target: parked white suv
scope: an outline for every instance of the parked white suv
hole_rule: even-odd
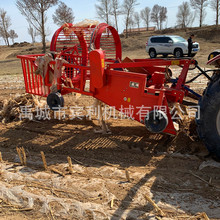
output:
[[[149,55],[151,58],[155,58],[158,54],[162,54],[166,58],[168,54],[172,54],[177,58],[183,57],[184,55],[188,55],[188,41],[183,38],[179,36],[175,35],[162,35],[160,36],[153,36],[149,38],[147,43],[146,44],[146,50]],[[195,55],[199,50],[199,44],[195,42],[196,43],[193,43],[192,53],[191,51],[192,56],[196,56]]]

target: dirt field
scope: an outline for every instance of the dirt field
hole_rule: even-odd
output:
[[[153,134],[148,132],[145,127],[134,121],[127,119],[119,119],[109,118],[107,122],[112,134],[103,135],[95,133],[94,129],[99,127],[96,117],[89,119],[84,117],[71,120],[68,112],[65,119],[37,120],[16,120],[16,118],[10,118],[11,122],[1,121],[0,126],[0,151],[2,155],[0,182],[0,219],[10,219],[14,220],[27,219],[109,219],[113,220],[160,219],[166,220],[173,219],[206,219],[205,212],[210,219],[220,219],[220,164],[208,157],[208,153],[203,144],[197,137],[194,120],[183,120],[180,124],[178,135],[174,137],[163,134]],[[0,87],[1,93],[0,106],[9,99],[15,100],[19,96],[24,95],[24,87],[21,66],[15,55],[29,53],[39,53],[39,46],[29,46],[9,48],[0,46]],[[140,39],[132,37],[128,40],[123,39],[124,56],[144,58],[148,57],[143,46],[134,47]],[[205,64],[209,52],[218,47],[216,42],[207,42],[201,38],[197,38],[202,50],[195,56],[203,68],[207,68]],[[78,97],[73,94],[65,97],[66,107],[79,106],[86,108],[93,105],[94,99],[84,96]],[[22,166],[15,147],[24,147],[27,157],[27,166]],[[44,171],[40,150],[45,153],[48,169]],[[206,84],[206,80],[201,80],[194,87],[200,91]],[[67,158],[68,156],[72,158],[73,172],[69,172]],[[160,210],[155,209],[147,198],[151,198],[158,206]],[[13,106],[20,107],[17,101]],[[188,76],[195,75],[192,70]],[[40,102],[44,102],[43,98]]]

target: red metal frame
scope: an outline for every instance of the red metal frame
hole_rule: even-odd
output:
[[[101,47],[106,45],[106,42],[103,43],[105,43],[103,46],[102,38],[103,33],[106,29],[107,33],[106,32],[107,36],[109,33],[107,32],[111,32],[112,35],[114,39],[115,49],[116,51],[112,50],[115,52],[116,52],[115,55],[114,59],[117,60],[121,60],[122,58],[122,51],[120,38],[116,30],[116,29],[111,26],[107,25],[109,24],[101,23],[97,28],[95,35],[95,41],[94,39],[95,48],[98,49],[102,48],[103,49],[106,51],[106,49]],[[111,44],[107,44],[108,48],[112,46]]]
[[[82,64],[86,66],[88,61],[88,53],[92,46],[98,49],[102,48],[105,52],[106,60],[108,59],[121,60],[122,56],[122,51],[120,38],[117,32],[114,27],[107,25],[109,24],[102,23],[97,26],[91,26],[81,27],[75,26],[69,23],[60,27],[53,35],[50,47],[50,51],[58,52],[62,51],[62,47],[64,46],[68,48],[71,48],[77,45],[80,46],[81,50]],[[68,33],[67,37],[65,34],[65,29]]]
[[[125,110],[132,106],[134,107],[133,115],[134,119],[144,124],[144,119],[146,115],[142,115],[141,118],[138,113],[141,106],[149,107],[148,111],[154,110],[156,105],[159,109],[161,105],[166,113],[168,117],[169,122],[167,127],[163,132],[171,134],[176,134],[171,117],[168,106],[168,102],[182,102],[186,92],[182,85],[185,83],[188,70],[190,65],[195,63],[195,61],[186,59],[176,60],[150,59],[137,59],[133,62],[123,63],[108,64],[103,77],[106,82],[102,88],[97,88],[93,89],[93,96],[98,99],[111,106],[114,106],[117,110],[121,110],[121,105]],[[182,70],[175,85],[172,84],[164,86],[164,82],[162,85],[160,79],[158,80],[159,77],[163,79],[165,78],[165,73],[159,73],[153,69],[158,70],[158,66],[162,70],[171,65],[183,65]],[[134,68],[141,67],[146,69],[150,74],[143,73],[139,73],[122,71],[114,70],[115,69],[125,69],[130,67]],[[153,75],[156,74],[155,81],[148,87],[148,80],[149,75]],[[131,82],[139,86],[133,87],[131,86]],[[91,75],[98,73],[91,71]],[[98,59],[96,63],[100,62]],[[159,82],[157,85],[157,80]]]
[[[126,59],[121,63],[121,45],[119,36],[114,28],[105,24],[101,24],[96,27],[74,27],[69,23],[69,27],[80,42],[81,54],[78,50],[78,44],[71,45],[63,51],[61,49],[60,53],[56,54],[57,58],[62,57],[70,63],[63,63],[61,76],[57,80],[57,89],[64,95],[70,93],[75,92],[94,97],[111,106],[113,106],[118,110],[127,114],[129,109],[129,116],[143,124],[147,112],[154,110],[156,106],[167,114],[168,118],[168,125],[164,131],[165,133],[176,134],[169,110],[168,102],[177,102],[181,103],[187,92],[183,87],[185,83],[189,66],[195,64],[195,60],[183,59],[174,59],[170,60],[160,59],[133,59],[135,60]],[[37,55],[24,55],[18,56],[21,60],[24,77],[26,92],[41,96],[47,96],[50,92],[49,71],[53,72],[57,61],[57,59],[49,63],[48,70],[44,79],[39,75],[34,74],[37,68],[35,62],[36,58],[44,55],[41,54]],[[168,67],[173,65],[181,66],[182,70],[175,84],[169,83],[165,83],[165,74]],[[109,33],[114,41],[114,53],[115,59],[109,59],[106,55],[106,51],[102,50],[102,44],[106,41]],[[56,45],[63,28],[63,26],[55,32],[50,46],[52,51],[56,51]],[[89,34],[90,42],[94,42],[96,49],[89,52],[89,48],[87,36],[83,33]],[[89,89],[85,87],[87,79],[89,82]],[[106,37],[102,43],[102,36]]]

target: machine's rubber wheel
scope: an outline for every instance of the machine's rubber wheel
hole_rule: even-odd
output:
[[[210,82],[208,86],[204,92],[203,96],[199,101],[200,111],[198,108],[197,117],[198,119],[196,120],[198,133],[201,139],[204,141],[205,145],[211,154],[219,159],[220,159],[220,77],[216,75],[215,74],[212,78],[213,80],[214,81]]]
[[[156,50],[151,48],[149,52],[150,59],[151,58],[156,58],[157,55]]]
[[[62,95],[58,92],[54,93],[50,93],[47,97],[47,103],[51,110],[55,110],[53,111],[59,110],[59,108],[64,106],[64,99]]]
[[[155,133],[159,133],[164,131],[168,124],[168,118],[166,114],[162,111],[158,110],[153,110],[146,115],[145,120],[144,122],[147,129],[151,132]]]
[[[216,50],[218,51],[215,51],[209,54],[208,59],[209,60],[220,54],[220,50]]]
[[[174,54],[174,55],[176,58],[180,58],[183,57],[183,53],[182,49],[179,48],[175,49]]]

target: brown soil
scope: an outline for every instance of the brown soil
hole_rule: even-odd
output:
[[[196,127],[193,120],[184,119],[180,124],[178,135],[173,137],[165,134],[153,134],[148,132],[145,127],[138,123],[129,119],[117,120],[110,118],[107,122],[112,134],[98,134],[94,132],[94,128],[98,128],[98,121],[94,116],[91,121],[87,118],[69,120],[67,114],[65,119],[60,120],[56,119],[46,120],[19,120],[18,113],[7,123],[3,120],[5,116],[0,114],[0,151],[2,155],[0,182],[0,219],[103,219],[206,219],[198,214],[205,212],[210,219],[220,219],[220,184],[219,163],[205,157],[208,153],[203,144],[198,138],[196,132]],[[9,48],[3,47],[0,53],[0,86],[1,94],[0,111],[6,103],[10,103],[8,99],[15,100],[11,105],[18,110],[24,97],[19,101],[16,97],[24,94],[20,63],[12,57],[20,51],[20,47]],[[72,106],[91,106],[94,101],[91,97],[82,96],[78,98],[75,94],[65,96],[65,106],[68,108]],[[218,44],[210,42],[206,44],[204,40],[199,41],[202,51],[196,56],[203,62],[209,54],[208,49],[216,48]],[[134,49],[125,48],[124,56],[147,57],[144,47]],[[20,161],[15,147],[24,147],[27,157],[27,166],[20,165]],[[145,196],[149,197],[160,207],[166,216],[160,216],[150,203],[146,200]],[[48,166],[48,170],[44,171],[40,150],[45,153]],[[73,175],[68,171],[67,155],[72,158],[73,168]],[[51,167],[57,169],[62,175],[51,171]],[[24,46],[22,50],[27,53],[29,46]],[[128,40],[123,39],[123,45]],[[136,38],[129,38],[134,42]]]

